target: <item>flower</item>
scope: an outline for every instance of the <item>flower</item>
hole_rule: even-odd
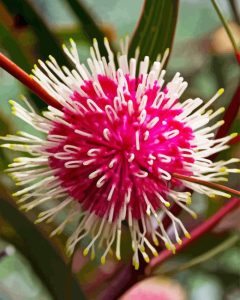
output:
[[[13,113],[44,135],[42,138],[26,132],[20,132],[16,135],[8,135],[2,139],[12,142],[1,146],[29,154],[27,156],[16,158],[8,170],[17,181],[17,185],[26,186],[15,193],[23,207],[28,210],[48,202],[52,203],[51,207],[39,214],[37,221],[51,220],[64,210],[69,212],[62,222],[51,234],[61,233],[67,224],[77,220],[77,224],[67,243],[68,252],[72,254],[77,244],[88,235],[91,239],[83,252],[86,256],[90,251],[93,258],[96,246],[102,246],[101,262],[105,262],[107,254],[112,250],[119,260],[121,256],[121,239],[123,222],[127,223],[132,240],[133,258],[133,266],[139,268],[139,254],[148,262],[150,252],[157,256],[156,246],[161,239],[169,250],[175,251],[174,242],[181,243],[181,235],[190,236],[179,217],[175,216],[169,207],[174,204],[196,217],[195,213],[190,209],[191,195],[185,188],[210,196],[217,195],[229,197],[228,193],[174,177],[175,173],[186,176],[191,176],[211,182],[225,180],[224,174],[237,171],[226,166],[238,160],[232,159],[226,161],[212,162],[208,157],[227,148],[227,144],[236,134],[215,140],[213,131],[224,123],[221,121],[207,125],[225,110],[221,108],[214,112],[209,107],[223,93],[221,88],[206,104],[199,98],[182,101],[178,100],[188,86],[178,72],[166,85],[163,78],[166,72],[163,68],[168,52],[166,51],[161,62],[156,60],[151,66],[148,56],[138,64],[138,57],[127,59],[127,43],[122,48],[122,53],[117,57],[118,67],[106,38],[104,42],[109,57],[101,57],[96,39],[90,51],[92,57],[87,60],[88,67],[80,62],[75,43],[71,40],[71,48],[62,47],[75,66],[71,71],[65,66],[61,68],[51,55],[45,63],[39,60],[40,67],[36,66],[33,71],[33,78],[52,96],[57,100],[61,108],[49,106],[42,116],[38,115],[24,98],[25,106],[11,100]],[[174,236],[170,237],[164,226],[163,220],[166,215],[171,220]]]

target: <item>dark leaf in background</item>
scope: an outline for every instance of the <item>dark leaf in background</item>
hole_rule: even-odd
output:
[[[52,295],[54,299],[58,300],[75,299],[80,300],[85,299],[84,295],[76,278],[70,271],[60,254],[54,247],[50,240],[46,238],[39,228],[34,224],[22,213],[19,210],[13,203],[13,201],[9,195],[1,185],[0,188],[0,212],[2,216],[8,223],[12,225],[16,232],[20,235],[24,242],[24,253],[29,259],[32,265],[41,279]],[[71,297],[66,296],[66,292],[70,293]],[[66,287],[68,283],[70,287]]]
[[[15,36],[13,36],[11,32],[4,23],[1,17],[0,20],[0,45],[7,51],[9,56],[13,59],[15,63],[25,70],[29,72],[31,69],[31,65],[22,48]]]
[[[23,0],[25,1],[17,0],[1,0],[7,9],[12,15],[17,16],[22,16],[29,25],[35,34],[35,38],[37,42],[37,48],[40,52],[38,54],[43,59],[47,59],[49,54],[53,55],[60,64],[69,65],[69,63],[64,54],[60,45],[55,36],[50,29],[42,17],[36,10],[29,0]]]
[[[95,19],[91,14],[91,13],[87,8],[82,1],[78,0],[66,0],[66,1],[72,10],[72,11],[76,16],[78,20],[81,25],[83,30],[90,41],[92,44],[92,41],[95,37],[98,41],[98,43],[101,54],[102,55],[107,57],[107,52],[103,42],[104,40],[105,35],[99,27]],[[110,47],[113,49],[113,46]]]

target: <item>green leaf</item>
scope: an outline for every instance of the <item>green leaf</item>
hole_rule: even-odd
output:
[[[195,257],[191,259],[188,259],[187,262],[182,263],[175,267],[175,266],[169,269],[166,273],[170,275],[186,270],[190,268],[198,266],[200,264],[205,263],[209,260],[222,253],[226,251],[230,248],[234,246],[239,240],[240,239],[239,234],[235,234],[231,236],[220,242],[218,245],[213,248],[208,249],[206,252],[202,253],[198,256]]]
[[[135,50],[140,46],[140,59],[143,59],[145,56],[149,56],[151,61],[154,61],[159,54],[163,54],[167,48],[171,48],[174,36],[177,21],[179,1],[177,0],[145,0],[141,16],[130,43],[129,56],[132,57],[135,55]]]
[[[73,299],[79,299],[77,300],[85,299],[84,295],[75,276],[71,272],[61,256],[54,247],[52,243],[44,236],[39,227],[34,225],[24,214],[19,211],[13,203],[13,200],[1,185],[0,188],[0,213],[5,220],[12,226],[23,240],[24,242],[24,253],[28,258],[42,280],[51,293],[54,299],[58,300]]]
[[[0,45],[7,51],[14,61],[17,64],[22,68],[27,71],[31,71],[31,66],[21,46],[18,42],[16,38],[14,37],[9,29],[4,24],[1,17],[0,18]]]
[[[1,47],[5,49],[8,53],[8,54],[14,62],[15,63],[23,69],[29,73],[32,68],[27,56],[25,54],[20,43],[17,38],[13,35],[10,29],[4,24],[3,19],[1,13],[0,15],[0,43]],[[34,102],[35,105],[40,109],[41,109],[46,106],[44,102],[40,100],[37,96],[29,91],[28,92],[30,97]]]
[[[62,49],[58,41],[55,36],[42,17],[31,3],[29,0],[1,0],[10,13],[14,15],[20,14],[31,26],[31,28],[35,34],[34,37],[36,39],[38,50],[39,48],[40,54],[42,59],[47,59],[50,54],[53,55],[60,64],[69,65],[69,63],[67,59],[63,53]]]
[[[88,10],[82,2],[83,1],[77,0],[66,0],[73,12],[82,26],[82,28],[88,38],[89,38],[90,42],[92,42],[92,39],[96,38],[98,41],[100,51],[102,55],[107,56],[107,52],[103,42],[104,40],[105,35],[99,27],[95,19]],[[110,49],[114,50],[114,48],[112,44]]]

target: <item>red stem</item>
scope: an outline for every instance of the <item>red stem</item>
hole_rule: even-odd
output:
[[[238,135],[238,136],[232,139],[229,143],[229,145],[233,145],[240,142],[240,135]]]
[[[191,232],[191,239],[185,238],[183,238],[183,241],[181,245],[177,244],[176,247],[176,252],[177,254],[184,249],[190,244],[191,244],[196,240],[208,232],[220,222],[225,215],[226,215],[236,207],[238,206],[240,202],[238,198],[233,198],[217,212],[207,220],[200,225]],[[163,250],[159,255],[151,260],[149,264],[145,269],[145,274],[150,275],[156,267],[160,266],[161,264],[174,255],[171,251],[167,250]]]
[[[239,196],[240,198],[240,191],[238,191],[236,190],[223,185],[208,181],[207,181],[193,177],[189,176],[182,175],[174,172],[172,176],[181,180],[184,180],[190,182],[197,183],[200,185],[202,185],[207,186],[216,190],[218,190],[226,192],[231,194],[232,195]]]
[[[240,52],[238,51],[239,52],[235,53],[238,64],[240,65]]]
[[[56,108],[61,108],[61,106],[59,102],[53,97],[37,82],[23,70],[1,53],[0,54],[0,67],[1,67],[21,82],[27,87],[31,90],[45,102],[49,105],[50,105]]]
[[[217,133],[215,139],[221,138],[227,135],[231,127],[233,122],[239,111],[240,105],[240,84],[239,84],[235,93],[224,115],[223,120],[226,122],[220,128]]]

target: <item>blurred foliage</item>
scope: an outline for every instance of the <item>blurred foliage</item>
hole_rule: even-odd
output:
[[[12,300],[16,299],[33,300],[51,300],[53,299],[48,292],[44,286],[38,278],[32,271],[31,265],[21,253],[17,252],[12,256],[4,258],[1,262],[0,275],[0,300]],[[2,249],[8,245],[8,241],[0,240],[0,249]]]
[[[51,240],[47,239],[43,232],[41,232],[39,228],[26,218],[24,214],[12,203],[13,201],[4,188],[0,186],[0,213],[5,220],[12,225],[13,228],[16,228],[17,234],[22,238],[22,243],[17,245],[22,250],[24,254],[30,261],[32,266],[41,278],[51,293],[54,299],[66,299],[66,292],[67,288],[70,288],[73,297],[80,300],[85,299],[81,291],[79,284],[62,257],[56,248],[51,244]],[[67,287],[68,283],[69,287]]]
[[[16,19],[17,15],[22,20],[22,24],[26,26],[31,25],[31,28],[35,34],[37,48],[35,48],[39,50],[38,56],[40,52],[43,59],[47,59],[49,54],[51,54],[62,64],[69,64],[61,49],[60,45],[55,36],[42,17],[41,13],[38,13],[33,4],[28,0],[20,1],[22,0],[2,0],[2,2],[8,10]],[[19,26],[18,23],[15,25]]]
[[[200,96],[207,99],[220,87],[226,87],[226,93],[213,107],[227,106],[230,101],[238,83],[239,73],[231,48],[223,52],[222,45],[227,46],[228,39],[209,1],[193,0],[180,0],[178,21],[175,42],[172,46],[172,38],[176,21],[178,1],[145,1],[145,10],[138,24],[137,21],[141,14],[142,0],[98,0],[88,0],[84,1],[74,0],[3,0],[0,4],[0,48],[19,65],[29,73],[33,63],[39,58],[44,59],[50,54],[56,57],[61,64],[69,64],[61,49],[61,43],[68,43],[69,38],[75,38],[83,63],[88,56],[88,47],[95,36],[101,41],[105,35],[117,49],[117,40],[121,37],[134,35],[131,41],[131,54],[140,43],[142,56],[148,55],[153,59],[168,47],[173,48],[168,69],[167,78],[171,78],[179,69],[190,85],[183,98]],[[12,203],[1,199],[0,209],[2,216],[0,220],[0,235],[6,242],[0,241],[0,249],[7,243],[13,243],[19,250],[16,255],[0,260],[0,299],[20,299],[20,296],[11,292],[13,284],[22,292],[24,300],[63,299],[65,286],[67,268],[66,263],[67,259],[64,255],[64,238],[49,240],[46,235],[56,224],[40,225],[37,229],[29,219],[33,220],[32,214],[27,214],[28,220]],[[189,300],[216,299],[240,299],[239,282],[240,275],[239,242],[237,244],[216,257],[204,263],[174,275],[188,293]],[[81,251],[77,251],[73,259],[76,275],[88,299],[98,299],[99,292],[108,286],[114,276],[126,262],[116,263],[113,258],[104,266],[99,266],[99,260],[90,261],[82,255]],[[27,125],[11,116],[7,101],[11,97],[19,99],[19,94],[26,93],[25,88],[0,69],[1,102],[0,121],[0,135],[20,129],[30,129]],[[168,263],[168,267],[178,266],[218,245],[225,239],[231,237],[233,229],[238,228],[236,224],[219,233],[210,233]],[[194,207],[199,213],[202,219],[214,213],[222,203],[221,199],[207,199],[194,194]],[[218,0],[227,17],[234,20],[236,38],[240,44],[239,13],[239,1]],[[13,154],[0,150],[0,170],[5,168]],[[232,149],[224,153],[223,157],[240,157],[239,146],[235,145]],[[11,192],[13,188],[10,180],[1,172],[0,181]],[[29,97],[36,109],[41,110],[46,106],[30,94]],[[240,130],[240,115],[233,124],[233,131]],[[197,225],[183,215],[190,228]],[[75,289],[81,294],[78,281],[74,279]],[[231,178],[231,184],[236,186],[236,178]],[[123,245],[128,243],[128,236],[126,236]],[[126,261],[131,253],[125,253]],[[52,281],[47,284],[50,276]],[[67,228],[66,235],[71,228]]]

